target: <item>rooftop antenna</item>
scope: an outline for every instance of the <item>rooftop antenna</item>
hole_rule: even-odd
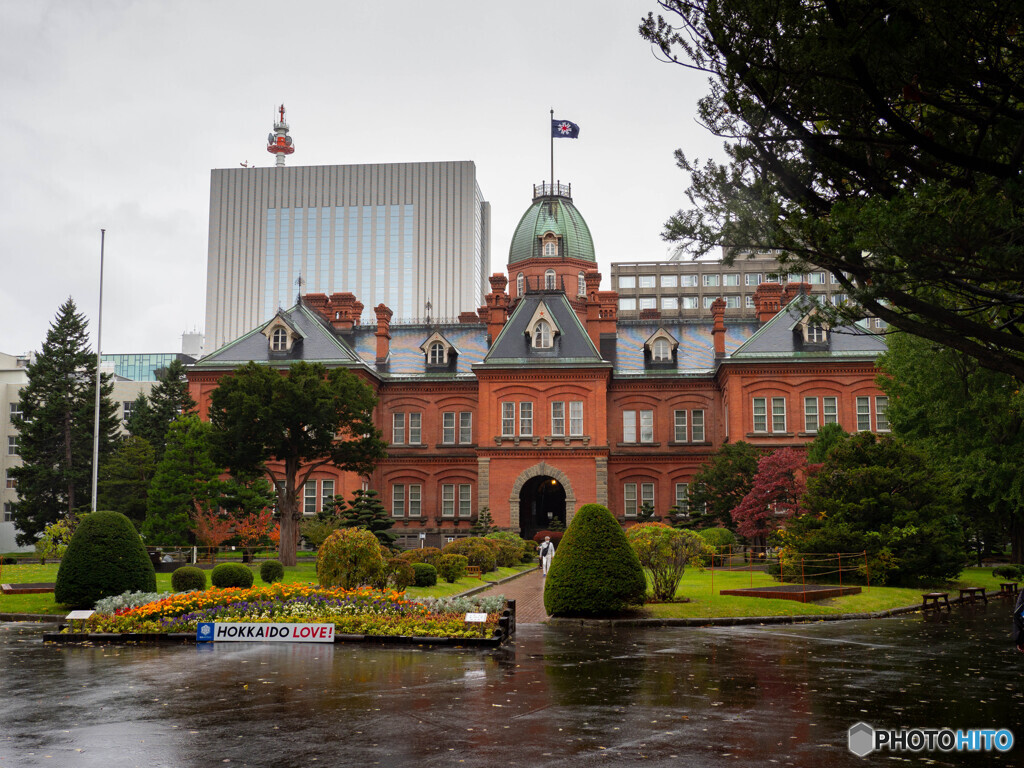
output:
[[[296,150],[289,134],[289,126],[285,118],[285,107],[282,103],[278,109],[280,119],[274,122],[274,131],[268,135],[268,142],[267,151],[276,155],[276,167],[285,167],[285,156],[291,154]]]

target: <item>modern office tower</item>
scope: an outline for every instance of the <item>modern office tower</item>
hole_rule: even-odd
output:
[[[382,302],[393,310],[396,320],[455,318],[463,311],[475,311],[483,302],[489,270],[490,208],[480,190],[473,161],[368,165],[245,167],[213,170],[211,179],[205,351],[210,352],[274,316],[278,308],[294,306],[297,294],[352,292],[365,304],[365,320],[372,323],[372,308]]]

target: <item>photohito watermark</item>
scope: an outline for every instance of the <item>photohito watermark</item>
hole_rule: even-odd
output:
[[[897,752],[941,751],[946,752],[1008,752],[1014,745],[1014,736],[1009,729],[962,729],[956,730],[948,728],[878,729],[866,723],[858,722],[848,730],[848,748],[854,754],[863,757],[877,750],[887,750]]]

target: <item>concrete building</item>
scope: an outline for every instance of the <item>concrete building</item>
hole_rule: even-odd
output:
[[[219,169],[212,171],[211,182],[206,318],[207,350],[214,350],[274,316],[278,308],[293,306],[297,293],[355,293],[368,308],[384,302],[400,318],[451,318],[482,303],[489,269],[490,209],[480,190],[473,161],[393,164]]]

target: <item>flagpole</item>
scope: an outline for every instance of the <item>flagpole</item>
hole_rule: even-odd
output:
[[[552,126],[553,124],[553,109],[550,110],[551,121],[549,125],[550,141],[550,164],[549,193],[554,195],[553,154],[553,142],[554,134]]]
[[[98,473],[100,420],[101,406],[101,351],[103,280],[105,229],[101,229],[100,277],[99,294],[99,305],[97,327],[97,344],[96,381],[94,416],[94,428],[92,474],[91,505],[91,511],[97,512]]]

